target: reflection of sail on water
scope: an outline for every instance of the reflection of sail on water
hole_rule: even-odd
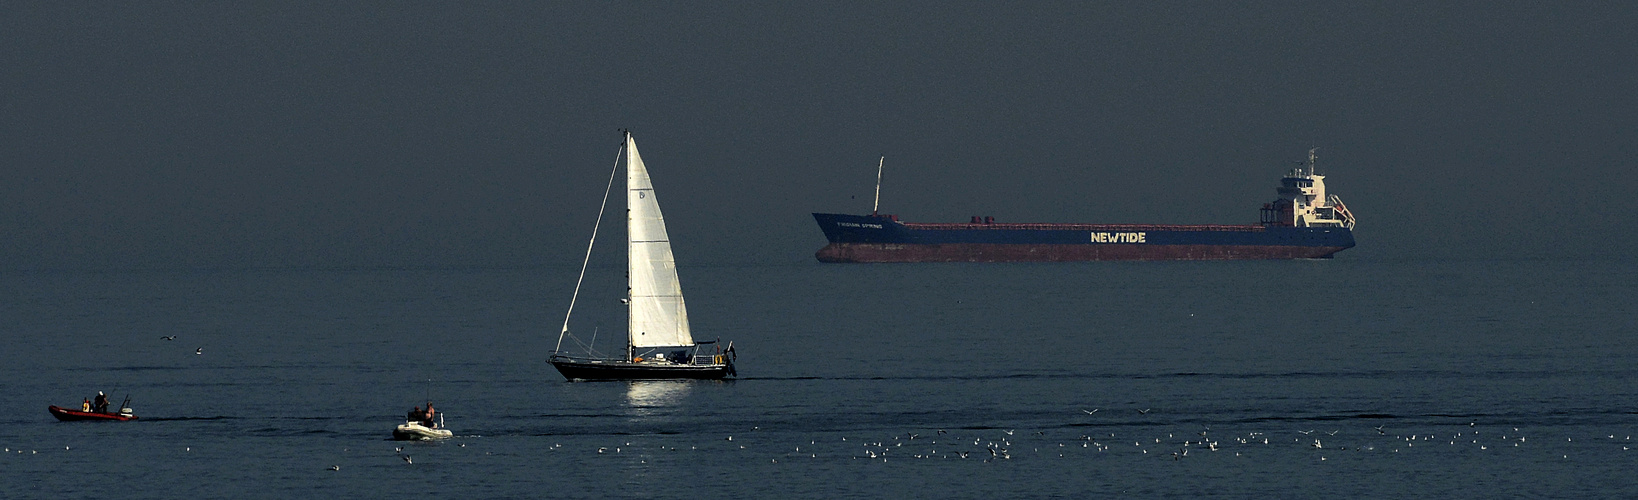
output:
[[[627,394],[628,405],[634,408],[653,407],[668,407],[679,403],[687,393],[691,385],[680,381],[656,380],[645,380],[643,381],[632,381],[628,387]]]

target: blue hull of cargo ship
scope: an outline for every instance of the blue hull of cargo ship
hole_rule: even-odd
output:
[[[815,255],[823,262],[949,262],[1132,260],[1197,260],[1326,258],[1355,244],[1349,227],[1305,227],[1252,225],[1043,224],[995,223],[945,224],[901,223],[888,216],[879,216],[814,213],[815,218],[830,243]]]

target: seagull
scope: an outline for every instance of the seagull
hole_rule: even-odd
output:
[[[1100,409],[1095,408],[1091,410],[1090,411],[1082,409],[1083,412],[1089,415],[1092,415],[1096,413]]]
[[[1007,430],[1003,431],[1005,434],[1010,436],[1014,434],[1014,430]]]
[[[1146,414],[1152,410],[1150,409],[1139,409],[1135,411],[1137,411],[1141,414]]]
[[[329,469],[329,470],[334,471],[339,471],[340,468],[339,465],[332,465]]]
[[[203,348],[202,347],[198,347],[200,348],[197,348],[195,354],[198,355],[202,355]]]
[[[173,340],[177,337],[175,335],[171,335],[169,336],[165,336],[159,337],[163,340],[169,341]]]
[[[1315,430],[1309,430],[1305,431],[1297,431],[1301,434],[1307,435],[1312,433]]]
[[[1340,430],[1334,430],[1327,433],[1327,434],[1331,436],[1335,436]]]
[[[395,448],[395,452],[399,452],[400,454],[403,450],[403,447],[401,446]]]
[[[624,298],[623,298],[619,301],[623,304],[628,304],[630,303],[630,299]]]
[[[410,456],[409,455],[405,455],[401,457],[405,462],[409,464],[413,464],[413,462]]]
[[[1385,432],[1383,431],[1383,427],[1385,427],[1385,424],[1375,427],[1375,429],[1379,434],[1380,435],[1385,435]]]
[[[941,429],[940,429],[938,430],[937,431],[937,435],[943,435],[948,433],[945,430]]]

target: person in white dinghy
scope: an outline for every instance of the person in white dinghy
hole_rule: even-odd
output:
[[[407,422],[414,423],[429,428],[437,428],[436,411],[429,400],[426,410],[421,410],[419,406],[413,407],[406,417]]]

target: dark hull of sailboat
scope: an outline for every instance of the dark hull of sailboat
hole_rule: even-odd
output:
[[[623,360],[607,360],[568,358],[554,358],[550,361],[564,377],[570,380],[655,380],[678,379],[722,379],[732,375],[734,371],[731,364],[673,364],[635,363]]]
[[[48,411],[60,421],[124,421],[135,420],[138,418],[133,415],[124,415],[107,413],[87,412],[67,409],[53,405],[48,407]]]

